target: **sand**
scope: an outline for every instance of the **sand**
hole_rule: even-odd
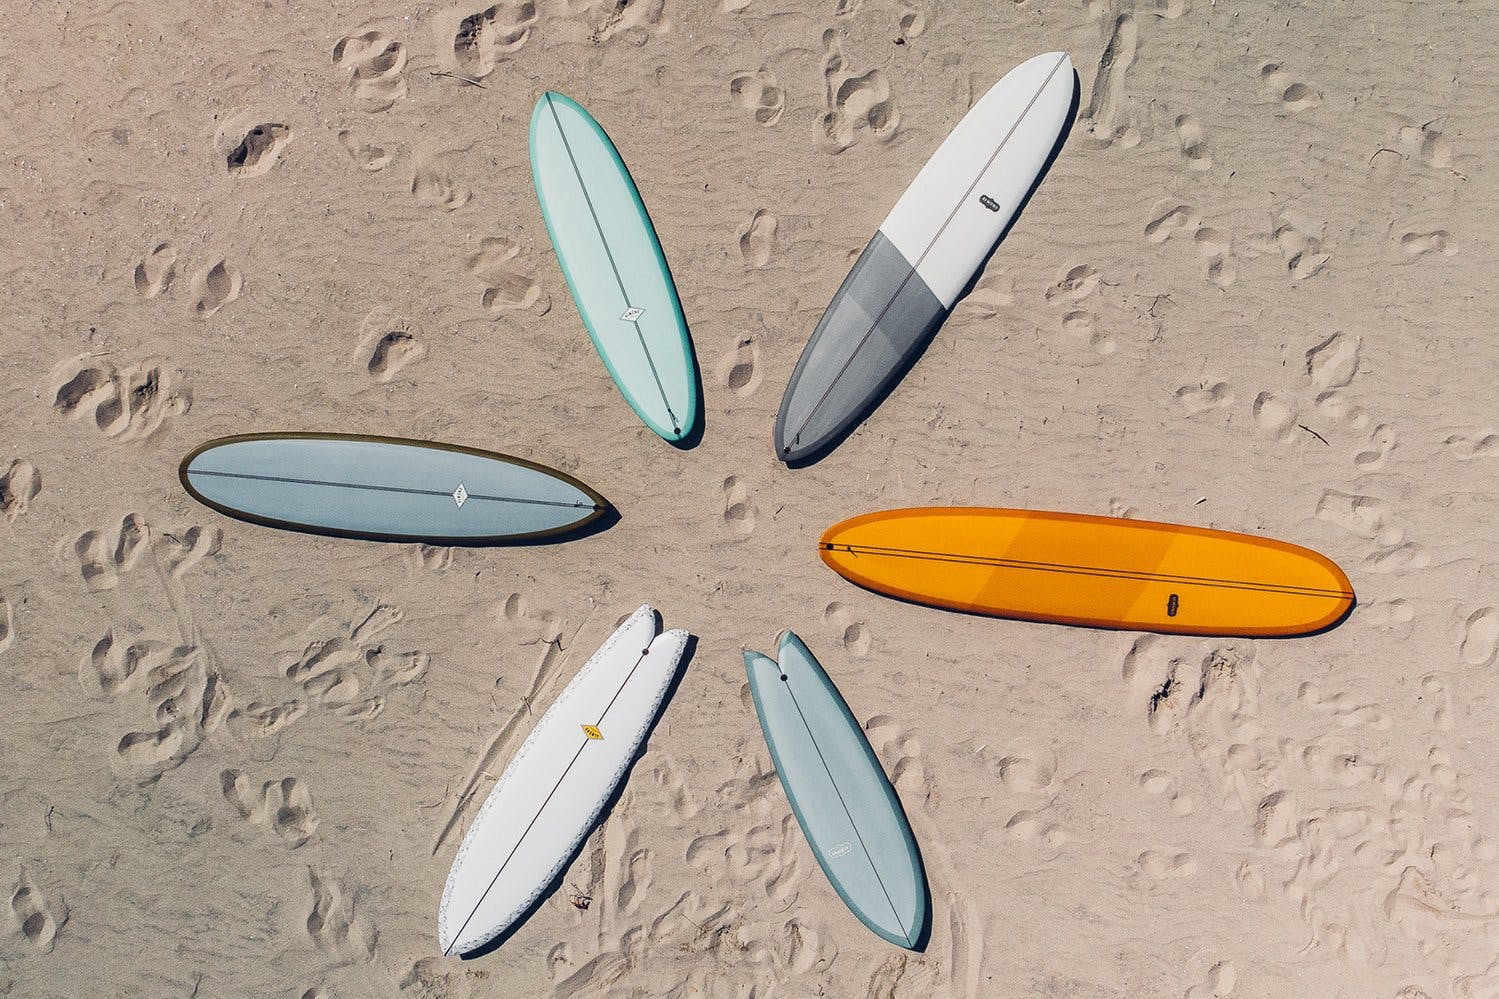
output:
[[[0,410],[0,802],[0,990],[16,996],[661,996],[1478,997],[1499,995],[1499,777],[1494,770],[1499,551],[1495,192],[1496,9],[1483,4],[1272,4],[1206,0],[953,4],[877,0],[467,4],[123,2],[13,10],[0,49],[3,406]],[[1322,550],[1346,568],[1361,602],[1343,626],[1307,640],[1247,641],[1141,636],[948,615],[853,589],[815,558],[815,537],[845,515],[916,504],[1003,505],[1127,515],[1264,534]],[[1067,49],[1080,71],[1079,119],[1055,166],[971,293],[897,392],[831,458],[790,472],[771,453],[773,414],[803,343],[858,250],[971,100],[1027,56]],[[175,478],[181,455],[216,435],[284,428],[442,439],[541,460],[593,484],[623,512],[612,530],[560,547],[456,551],[311,538],[232,522],[190,500]],[[463,829],[534,720],[621,617],[647,600],[700,642],[623,795],[553,896],[501,950],[472,963],[437,956],[435,910]],[[545,233],[527,172],[526,121],[544,89],[578,98],[610,132],[636,177],[675,273],[704,375],[706,428],[696,449],[667,447],[630,414],[587,341]],[[934,899],[930,946],[911,955],[881,943],[845,910],[815,864],[776,781],[745,690],[740,647],[768,648],[781,628],[799,631],[836,679],[896,783],[925,858]]]

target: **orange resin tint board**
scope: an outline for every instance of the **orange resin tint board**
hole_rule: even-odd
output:
[[[1177,525],[1085,515],[988,508],[915,508],[863,514],[828,528],[818,545],[823,561],[848,580],[885,595],[952,610],[1064,624],[1197,635],[1284,636],[1315,632],[1342,619],[1356,598],[1344,573],[1322,554],[1291,544],[1242,534]]]

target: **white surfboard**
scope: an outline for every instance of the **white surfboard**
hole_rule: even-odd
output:
[[[1004,76],[965,115],[915,177],[873,237],[828,306],[790,378],[775,425],[776,452],[783,462],[801,462],[828,450],[846,435],[891,388],[934,334],[1012,220],[1046,164],[1066,124],[1075,89],[1073,65],[1065,52],[1052,52],[1029,59]]]
[[[669,630],[657,636],[655,612],[647,604],[632,614],[588,661],[544,715],[497,782],[463,840],[446,883],[439,912],[439,942],[444,955],[463,954],[486,945],[526,913],[576,853],[635,756],[661,706],[680,663],[688,638],[687,631]]]

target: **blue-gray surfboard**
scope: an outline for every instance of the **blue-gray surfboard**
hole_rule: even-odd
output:
[[[751,692],[777,773],[795,815],[829,881],[854,914],[877,935],[899,946],[915,949],[923,934],[927,918],[927,886],[919,853],[898,798],[854,716],[817,660],[794,633],[784,632],[778,643],[778,661],[752,650],[743,653]]]
[[[609,511],[608,502],[591,488],[563,473],[523,459],[459,446],[398,438],[312,433],[272,433],[227,437],[208,442],[184,457],[178,473],[183,486],[195,499],[231,517],[266,526],[341,537],[436,544],[494,544],[544,540],[584,530]]]

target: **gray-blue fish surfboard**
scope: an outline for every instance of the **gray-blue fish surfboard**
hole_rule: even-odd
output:
[[[778,660],[750,650],[743,653],[751,692],[775,768],[793,811],[822,869],[846,905],[869,929],[887,941],[912,950],[920,944],[928,917],[926,880],[919,852],[897,795],[854,715],[814,656],[794,633],[786,632],[778,640]]]
[[[231,517],[261,525],[318,534],[373,540],[452,545],[501,544],[552,539],[589,528],[610,509],[607,501],[590,487],[559,471],[515,457],[453,445],[387,437],[313,433],[269,433],[227,437],[207,442],[185,456],[178,473],[185,490],[200,502]]]

